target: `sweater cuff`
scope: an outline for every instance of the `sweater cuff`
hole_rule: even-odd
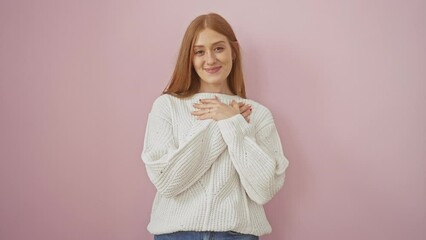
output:
[[[241,114],[238,114],[234,116],[226,119],[220,120],[217,123],[220,130],[225,141],[226,142],[228,143],[234,139],[239,139],[244,137],[248,135],[250,136],[252,135],[254,136],[252,129],[253,128],[245,119]]]

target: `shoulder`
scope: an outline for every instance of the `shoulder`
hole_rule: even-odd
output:
[[[154,104],[164,104],[168,103],[169,104],[173,102],[181,100],[179,98],[174,96],[167,93],[164,93],[162,94],[155,99]]]
[[[249,99],[245,99],[244,103],[249,104],[252,106],[252,114],[250,118],[258,127],[261,127],[269,124],[274,123],[273,116],[273,115],[269,108],[262,104],[256,101]]]
[[[152,106],[150,113],[152,115],[159,115],[163,117],[165,117],[169,115],[170,114],[173,103],[175,97],[172,96],[168,94],[162,94],[156,98],[153,103]]]
[[[163,93],[165,94],[163,94],[159,96],[154,100],[152,109],[154,110],[161,109],[165,110],[170,109],[171,106],[175,103],[180,101],[182,100],[178,98],[169,94]]]
[[[178,114],[182,112],[186,112],[188,101],[191,101],[191,98],[180,98],[166,93],[159,96],[154,100],[151,111],[150,113],[156,115],[161,115],[161,116],[169,118],[174,115]]]

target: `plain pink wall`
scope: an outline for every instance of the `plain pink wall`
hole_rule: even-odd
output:
[[[214,11],[227,18],[235,30],[243,50],[244,63],[249,98],[259,101],[272,110],[290,163],[284,188],[266,207],[274,231],[262,240],[327,240],[331,239],[426,240],[426,85],[426,1],[388,0],[323,1],[311,0],[287,1],[171,1],[101,0],[59,1],[1,0],[0,5],[0,134],[0,239],[125,240],[152,239],[146,229],[155,189],[149,181],[140,157],[147,115],[152,103],[167,83],[173,69],[181,39],[187,25],[197,15]]]

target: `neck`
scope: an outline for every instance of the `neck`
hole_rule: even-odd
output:
[[[201,93],[219,93],[231,95],[233,94],[230,90],[227,84],[217,85],[209,85],[201,84],[199,91]]]

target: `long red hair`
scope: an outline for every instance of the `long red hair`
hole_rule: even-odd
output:
[[[181,98],[190,97],[199,91],[200,87],[200,79],[194,68],[192,63],[193,57],[193,49],[196,38],[201,31],[207,28],[211,29],[227,37],[232,49],[233,56],[235,57],[231,71],[227,79],[228,87],[232,93],[246,99],[246,97],[243,74],[242,68],[240,48],[236,36],[229,23],[221,16],[215,13],[208,13],[210,14],[201,15],[194,19],[188,27],[184,35],[181,45],[177,61],[171,80],[163,92],[164,93],[173,95]]]

